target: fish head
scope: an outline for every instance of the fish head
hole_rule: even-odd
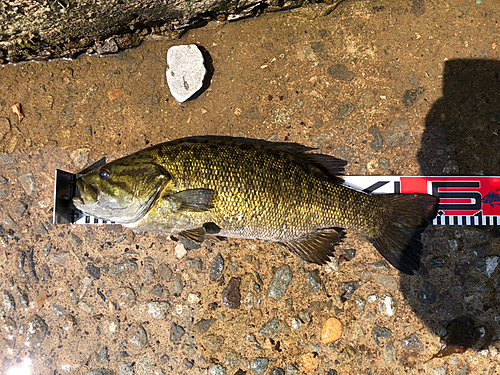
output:
[[[140,219],[147,213],[162,190],[171,180],[170,174],[160,165],[149,160],[133,156],[127,157],[114,161],[85,174],[77,179],[77,185],[82,195],[73,199],[73,203],[77,209],[88,215],[122,224],[133,223]]]

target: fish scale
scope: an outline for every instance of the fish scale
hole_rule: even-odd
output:
[[[424,194],[404,194],[370,195],[344,186],[332,172],[339,172],[346,163],[334,158],[310,153],[311,149],[297,144],[275,144],[261,141],[208,136],[186,138],[157,145],[107,164],[83,176],[77,182],[83,196],[74,200],[74,205],[82,211],[99,218],[112,220],[140,232],[150,231],[168,234],[179,234],[194,242],[202,242],[208,234],[239,238],[254,238],[279,242],[304,259],[319,264],[328,261],[333,254],[334,245],[341,240],[343,228],[355,230],[369,239],[388,261],[403,272],[410,273],[417,269],[420,251],[416,234],[435,214],[437,198]]]

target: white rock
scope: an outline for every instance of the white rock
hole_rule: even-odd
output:
[[[184,246],[184,245],[180,243],[178,244],[177,244],[174,250],[175,252],[176,257],[179,259],[183,258],[187,253],[187,251]]]
[[[199,48],[195,44],[174,46],[169,49],[167,53],[167,68],[166,75],[167,81],[171,94],[177,101],[181,103],[187,100],[195,94],[203,86],[203,82],[206,72],[203,56]]]

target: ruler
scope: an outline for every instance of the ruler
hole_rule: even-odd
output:
[[[500,225],[500,176],[344,176],[345,185],[358,190],[373,194],[386,193],[427,193],[440,198],[437,217],[433,220],[432,225]],[[113,222],[107,221],[86,215],[72,206],[72,197],[80,195],[75,182],[79,175],[60,170],[55,171],[54,208],[53,223],[94,224],[108,224]]]
[[[345,185],[369,193],[425,193],[437,196],[440,200],[437,217],[433,221],[432,225],[500,225],[500,176],[345,176]]]

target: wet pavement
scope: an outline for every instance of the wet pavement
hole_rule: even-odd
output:
[[[349,161],[345,172],[354,175],[500,175],[500,119],[499,4],[493,1],[344,1],[334,11],[323,3],[231,23],[213,23],[185,34],[181,40],[152,40],[133,50],[110,56],[84,56],[72,61],[34,62],[0,67],[0,202],[1,208],[0,293],[1,366],[3,374],[30,358],[33,362],[33,374],[329,374],[376,374],[399,373],[462,374],[499,374],[500,272],[498,268],[500,230],[496,227],[445,226],[428,228],[423,235],[424,255],[420,272],[414,276],[402,275],[386,263],[366,240],[350,232],[336,251],[337,260],[327,266],[306,264],[281,246],[256,241],[211,239],[196,249],[175,236],[140,235],[116,225],[52,225],[54,169],[77,172],[106,155],[110,160],[153,144],[190,135],[230,135],[300,143]],[[170,46],[192,43],[202,46],[212,70],[208,87],[195,99],[179,105],[170,95],[165,78],[166,52]],[[341,323],[341,338],[327,344],[322,326],[331,317]],[[443,343],[448,343],[449,355],[432,359]],[[21,121],[10,107],[19,102],[24,117]]]

